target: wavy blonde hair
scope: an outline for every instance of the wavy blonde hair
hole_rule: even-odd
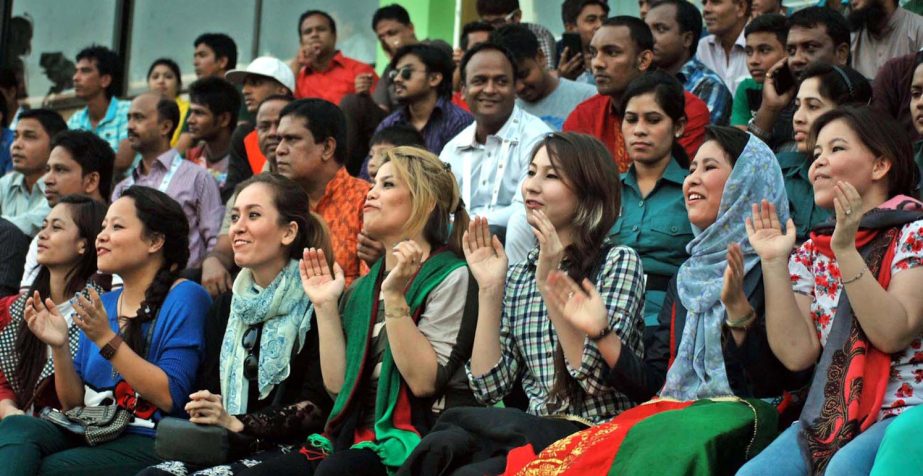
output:
[[[412,236],[421,232],[431,246],[446,245],[459,256],[463,254],[461,245],[463,233],[467,229],[469,218],[461,199],[456,179],[450,168],[435,155],[428,151],[414,146],[401,146],[390,149],[385,153],[381,166],[390,162],[396,176],[407,184],[411,195],[411,214],[405,226],[406,234]]]

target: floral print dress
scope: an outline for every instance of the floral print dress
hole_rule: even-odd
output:
[[[836,262],[819,252],[812,241],[808,240],[795,251],[789,261],[789,269],[794,291],[812,297],[811,316],[815,324],[821,345],[825,347],[843,287],[841,274]],[[908,348],[891,355],[890,377],[878,419],[899,414],[909,407],[923,403],[923,336],[917,336]],[[923,265],[923,219],[903,226],[891,268],[892,277],[905,270]]]

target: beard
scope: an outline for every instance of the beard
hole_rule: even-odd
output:
[[[887,21],[887,15],[885,9],[881,0],[875,0],[866,7],[858,10],[851,10],[847,18],[851,32],[857,32],[866,27],[870,33],[877,36],[883,29]]]

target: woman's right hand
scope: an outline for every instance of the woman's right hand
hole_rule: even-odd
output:
[[[468,228],[463,237],[462,243],[466,261],[480,288],[498,290],[504,288],[508,264],[508,259],[498,238],[490,233],[489,227],[486,217],[474,217],[470,222]]]
[[[787,221],[785,234],[782,231],[777,212],[774,206],[764,199],[760,205],[752,204],[752,217],[746,218],[746,226],[749,242],[764,263],[781,260],[787,262],[796,242],[796,231],[792,218]]]
[[[303,257],[299,264],[299,268],[303,289],[314,305],[319,306],[336,303],[345,289],[345,280],[343,271],[338,264],[334,263],[334,274],[332,274],[325,258],[324,251],[316,248],[309,248],[304,250]]]
[[[25,307],[24,317],[26,322],[33,334],[46,344],[54,348],[60,348],[67,345],[68,327],[66,320],[60,313],[51,299],[46,299],[43,303],[37,290],[32,297],[28,298]]]
[[[589,336],[596,336],[603,332],[609,325],[607,312],[601,296],[591,282],[585,278],[580,286],[575,282],[563,271],[553,271],[546,280],[544,299],[549,308],[555,310],[557,315],[561,315],[576,328]]]

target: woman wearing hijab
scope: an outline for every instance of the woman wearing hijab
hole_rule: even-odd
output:
[[[509,463],[507,474],[527,474],[553,470],[560,474],[698,474],[731,473],[776,435],[777,409],[755,397],[770,392],[749,377],[760,367],[759,384],[772,383],[780,392],[779,363],[760,361],[759,356],[769,353],[765,335],[760,271],[757,256],[747,241],[744,223],[754,201],[765,197],[783,211],[788,209],[781,171],[769,147],[743,131],[727,127],[710,127],[683,183],[683,194],[695,237],[687,247],[690,257],[671,281],[661,314],[661,328],[643,362],[622,351],[615,335],[598,341],[599,349],[610,369],[607,382],[642,403],[658,393],[660,397],[620,414],[612,421],[575,434],[552,445],[525,466]],[[597,291],[586,282],[581,286],[556,273],[550,284],[557,303],[573,324],[592,334],[601,322]],[[520,453],[528,460],[528,450]]]

